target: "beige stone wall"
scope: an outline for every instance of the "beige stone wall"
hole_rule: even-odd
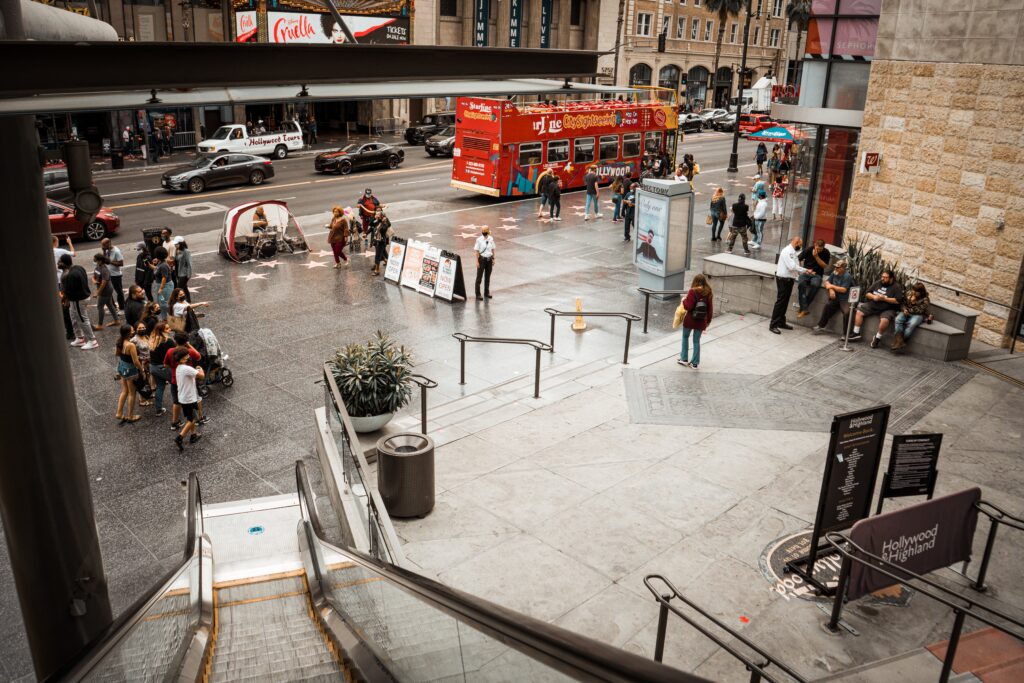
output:
[[[886,254],[926,279],[960,288],[1006,304],[1013,303],[1024,256],[1024,146],[1020,137],[1024,127],[1024,70],[1020,66],[875,60],[872,67],[859,151],[882,152],[881,171],[875,175],[856,175],[848,211],[847,233],[867,234],[880,241]],[[955,299],[951,293],[934,287],[930,291],[933,299],[943,299],[980,309],[975,338],[997,346],[1004,343],[1009,310],[966,297]]]

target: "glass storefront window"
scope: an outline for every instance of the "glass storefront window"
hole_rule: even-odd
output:
[[[794,125],[801,135],[799,141],[790,148],[789,160],[791,169],[785,197],[784,212],[789,230],[782,230],[783,235],[789,236],[802,234],[804,220],[808,210],[814,160],[817,152],[817,126],[801,124]]]
[[[832,108],[854,110],[864,110],[870,72],[870,64],[861,62],[851,62],[849,63],[834,63],[832,67],[828,94],[825,107]]]
[[[848,201],[852,188],[852,180],[855,170],[859,137],[859,131],[853,129],[825,127],[820,143],[818,167],[814,184],[816,188],[811,206],[810,239],[823,239],[828,244],[840,245],[843,239]]]

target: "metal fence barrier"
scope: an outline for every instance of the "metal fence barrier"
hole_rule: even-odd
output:
[[[460,385],[465,385],[465,346],[467,342],[482,343],[500,343],[505,344],[528,345],[535,349],[535,384],[534,398],[540,398],[540,375],[541,351],[551,351],[550,344],[535,340],[507,338],[495,338],[475,337],[460,332],[452,335],[460,344]]]
[[[562,311],[551,308],[545,308],[544,312],[548,314],[551,322],[549,351],[554,353],[555,335],[555,321],[556,317],[618,317],[626,320],[626,327],[625,344],[623,360],[623,364],[628,364],[628,358],[631,335],[631,328],[632,322],[640,320],[640,316],[634,314],[621,312],[597,312],[575,311]]]

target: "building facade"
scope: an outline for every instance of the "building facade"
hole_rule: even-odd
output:
[[[716,44],[720,27],[719,15],[706,10],[703,0],[624,0],[626,16],[617,85],[659,86],[676,90],[679,94],[679,101],[691,108],[724,107],[730,97],[735,96],[742,53],[746,10],[726,20],[717,71],[713,74]],[[788,68],[787,50],[794,42],[787,29],[784,0],[753,0],[747,63],[750,74],[744,81],[752,83],[770,71],[782,83]],[[665,52],[657,52],[658,34],[667,29]]]

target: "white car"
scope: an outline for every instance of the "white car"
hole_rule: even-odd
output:
[[[207,154],[230,152],[272,156],[277,159],[285,159],[290,151],[300,150],[304,147],[302,131],[298,123],[294,121],[284,121],[278,130],[250,136],[245,125],[239,124],[232,124],[221,126],[209,137],[198,144],[198,153]]]

